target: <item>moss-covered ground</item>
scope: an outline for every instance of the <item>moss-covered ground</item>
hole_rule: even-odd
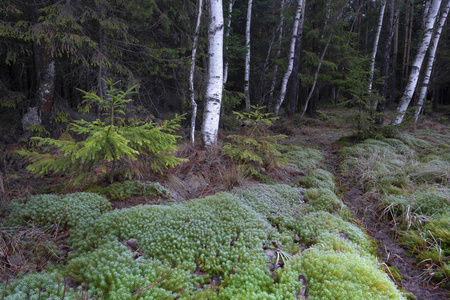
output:
[[[13,199],[3,213],[1,237],[3,281],[0,285],[1,299],[406,299],[411,296],[400,286],[401,276],[397,269],[377,256],[376,249],[380,246],[366,231],[346,203],[344,187],[336,175],[361,185],[364,194],[379,200],[380,214],[396,231],[392,233],[414,255],[434,286],[446,287],[450,273],[448,258],[450,249],[449,146],[445,135],[423,133],[405,133],[386,140],[369,140],[340,149],[340,161],[330,162],[327,154],[319,150],[327,141],[308,145],[293,138],[279,147],[287,163],[277,171],[267,170],[284,180],[268,180],[270,172],[259,182],[249,180],[244,183],[238,174],[224,175],[225,168],[215,165],[214,169],[229,180],[225,191],[215,192],[204,189],[196,195],[209,195],[183,200],[171,190],[148,182],[127,182],[106,187],[94,186],[86,187],[85,191],[65,194],[40,194]],[[125,201],[139,198],[138,205],[114,209],[112,202]],[[338,154],[334,146],[328,145],[328,151]],[[330,163],[340,168],[338,173],[330,167]],[[189,170],[205,170],[192,165]],[[216,161],[216,157],[203,160]]]

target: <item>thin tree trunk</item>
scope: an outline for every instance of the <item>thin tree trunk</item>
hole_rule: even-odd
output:
[[[294,23],[293,28],[293,32],[290,45],[289,57],[289,61],[287,69],[282,81],[280,95],[275,105],[274,111],[274,115],[278,117],[280,107],[284,100],[286,92],[287,83],[292,71],[294,58],[295,54],[295,46],[297,37],[301,11],[302,9],[302,0],[298,0]]]
[[[374,75],[375,66],[375,62],[378,46],[384,15],[384,13],[386,5],[387,0],[382,0],[382,7],[381,7],[379,19],[377,28],[377,32],[375,36],[374,44],[372,53],[371,58],[369,77],[368,89],[368,93],[370,94],[372,90],[373,79]],[[376,101],[373,105],[375,109],[377,105]]]
[[[208,53],[209,66],[208,71],[208,81],[206,91],[206,96],[202,129],[203,142],[206,147],[214,146],[217,142],[220,114],[220,110],[222,98],[223,76],[223,42],[224,26],[223,15],[222,0],[209,0],[210,24],[209,22],[208,38],[209,42]]]
[[[415,111],[415,123],[417,122],[423,106],[426,96],[431,74],[432,73],[433,65],[435,60],[436,52],[441,34],[450,8],[450,0],[445,7],[439,20],[438,26],[433,36],[431,44],[430,51],[428,58],[427,66],[425,72],[422,85],[420,92],[416,110]]]
[[[400,101],[400,103],[397,109],[397,115],[392,122],[392,125],[399,125],[403,120],[406,111],[410,103],[416,87],[423,61],[428,50],[434,26],[442,0],[433,0],[433,2],[431,5],[429,14],[426,20],[425,29],[423,37],[421,42],[418,48],[418,51],[412,66],[411,71],[408,82],[403,95]]]
[[[195,146],[195,126],[197,114],[197,104],[195,100],[194,80],[195,64],[196,55],[198,39],[202,12],[203,0],[199,0],[198,7],[198,12],[197,21],[194,34],[193,41],[191,57],[190,71],[189,80],[189,88],[192,111],[191,124],[190,140],[193,147]]]
[[[281,2],[280,17],[280,21],[278,27],[278,49],[275,57],[276,59],[280,56],[281,52],[281,47],[283,35],[284,23],[285,19],[284,16],[283,11],[285,7],[285,0],[282,0]],[[271,105],[274,101],[274,93],[277,79],[278,69],[278,64],[275,64],[271,86],[269,92],[270,103]]]
[[[406,0],[405,7],[405,22],[404,33],[403,49],[402,64],[402,69],[401,76],[400,81],[401,79],[400,89],[403,90],[404,83],[406,74],[407,74],[406,70],[407,66],[407,57],[409,34],[409,24],[410,24],[409,20],[410,14],[409,9],[410,11],[410,5],[409,0]]]
[[[235,0],[231,0],[229,1],[228,12],[228,18],[226,30],[225,34],[225,38],[226,40],[228,39],[230,35],[231,23],[232,13],[233,7]],[[225,56],[224,65],[223,85],[225,85],[227,83],[228,75],[229,64],[228,51],[228,45],[225,46],[225,51],[227,55]]]
[[[387,20],[385,36],[387,36],[387,40],[385,42],[383,52],[383,63],[381,67],[381,71],[382,83],[380,88],[380,92],[381,100],[374,108],[376,108],[379,115],[375,120],[377,124],[383,124],[384,119],[382,115],[385,109],[388,89],[390,60],[391,48],[393,38],[394,30],[394,16],[395,0],[386,0],[389,1],[387,16]]]
[[[298,87],[299,83],[298,76],[300,63],[301,45],[302,39],[303,27],[305,16],[306,0],[303,0],[302,7],[303,7],[300,19],[299,24],[296,43],[295,48],[295,52],[293,68],[292,73],[289,79],[288,84],[289,89],[288,91],[289,107],[288,112],[290,116],[294,116],[297,107],[298,101]]]
[[[391,67],[392,73],[390,81],[390,91],[391,95],[388,99],[388,103],[385,103],[388,105],[394,102],[396,98],[396,88],[397,74],[396,69],[397,71],[398,49],[398,44],[399,22],[399,18],[400,12],[399,8],[396,12],[395,17],[394,39],[394,43],[392,61]]]
[[[44,49],[42,52],[41,61],[41,78],[38,91],[38,101],[40,108],[40,112],[44,120],[49,114],[53,105],[55,86],[56,73],[55,68],[55,59],[51,57],[51,55],[48,49]]]
[[[252,4],[252,0],[248,0],[247,16],[246,23],[246,50],[245,68],[244,89],[245,99],[246,111],[249,112],[250,110],[251,103],[250,98],[249,86],[250,74],[250,36],[251,18]]]
[[[313,86],[312,87],[305,102],[305,103],[300,119],[303,118],[304,115],[308,107],[308,104],[310,100],[314,93],[317,82],[318,76],[323,60],[328,48],[333,34],[331,32],[330,34],[327,41],[327,42],[321,55],[321,57],[314,76]]]

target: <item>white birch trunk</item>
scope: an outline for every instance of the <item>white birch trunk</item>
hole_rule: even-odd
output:
[[[208,32],[209,47],[208,48],[208,59],[209,63],[208,74],[208,81],[206,91],[206,96],[202,129],[203,142],[206,148],[215,145],[217,142],[220,114],[220,110],[222,98],[223,76],[223,46],[224,26],[222,0],[209,0],[210,22]]]
[[[322,53],[319,63],[314,76],[313,86],[312,87],[305,102],[305,104],[301,114],[300,119],[302,119],[308,107],[309,102],[312,97],[314,93],[318,78],[318,75],[320,71],[322,63],[323,63],[324,57],[326,53],[330,43],[331,42],[332,34],[330,34],[328,38],[327,42]]]
[[[247,18],[246,23],[246,47],[247,53],[246,51],[245,68],[244,89],[245,99],[246,111],[249,112],[251,103],[250,100],[249,86],[250,68],[250,36],[251,18],[252,4],[252,0],[248,0]]]
[[[234,0],[230,0],[229,3],[228,9],[229,11],[228,17],[227,26],[225,34],[225,39],[228,39],[230,35],[231,23],[232,14],[233,6],[235,1]],[[224,71],[223,80],[223,84],[224,86],[227,82],[228,77],[229,61],[227,56],[224,63]],[[226,54],[228,51],[228,46],[226,46],[225,48]]]
[[[279,45],[275,58],[279,57],[281,53],[281,45],[283,36],[284,20],[285,20],[284,16],[283,11],[285,7],[285,0],[281,0],[280,18],[280,22],[278,26],[278,45]],[[272,102],[276,84],[277,78],[278,68],[278,64],[275,64],[271,86],[269,92],[270,100],[268,101]]]
[[[190,140],[193,147],[195,146],[195,127],[197,112],[197,104],[195,100],[194,83],[195,62],[196,56],[197,47],[199,32],[201,17],[202,12],[203,0],[199,0],[197,21],[193,39],[192,51],[190,68],[189,83],[190,96],[192,109],[191,126]]]
[[[298,26],[300,18],[302,7],[302,0],[298,0],[294,23],[293,28],[293,32],[290,45],[289,60],[288,67],[285,74],[283,78],[279,97],[275,105],[274,110],[274,115],[278,117],[280,107],[284,100],[286,93],[287,83],[292,71],[295,53],[295,45],[297,37],[298,30]]]
[[[415,122],[417,122],[423,106],[426,96],[431,74],[432,72],[433,66],[438,45],[442,30],[446,21],[447,16],[450,9],[450,1],[448,1],[446,6],[442,12],[442,14],[440,17],[437,29],[433,36],[431,43],[430,52],[428,58],[427,66],[425,72],[422,85],[420,92],[416,110],[415,111]]]
[[[44,50],[43,56],[41,59],[41,79],[38,91],[38,98],[40,110],[40,114],[47,115],[49,114],[52,107],[55,89],[56,72],[55,67],[55,59],[51,57],[47,50]]]
[[[397,114],[393,121],[392,121],[391,125],[398,125],[402,123],[404,116],[413,96],[414,92],[416,88],[422,64],[428,49],[433,31],[434,26],[441,3],[441,0],[433,0],[426,21],[424,34],[417,53],[411,68],[409,79],[403,95],[400,101],[399,105],[397,109]]]
[[[370,69],[369,77],[368,92],[370,94],[372,90],[373,81],[375,66],[375,62],[378,46],[380,36],[381,32],[384,15],[384,13],[386,5],[387,0],[383,0],[382,6],[380,12],[379,20],[378,24],[377,31],[375,38],[374,45],[371,58]],[[373,108],[376,109],[378,102],[377,104],[377,100],[373,105]]]

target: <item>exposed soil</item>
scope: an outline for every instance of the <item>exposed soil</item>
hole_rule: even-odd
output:
[[[383,215],[383,209],[379,204],[380,199],[376,195],[365,193],[356,178],[347,177],[339,172],[339,167],[341,159],[339,155],[339,146],[335,143],[346,133],[333,131],[313,130],[313,132],[308,132],[304,131],[302,135],[297,135],[294,142],[300,142],[317,145],[326,158],[325,166],[327,170],[334,174],[338,183],[345,203],[353,213],[354,217],[354,222],[363,227],[372,238],[376,240],[378,244],[377,255],[384,264],[394,268],[401,277],[401,281],[396,280],[399,287],[410,293],[410,299],[427,300],[450,299],[450,293],[442,288],[437,288],[422,277],[420,268],[414,261],[414,257],[405,249],[403,249],[395,237],[395,232],[390,224],[388,219]]]

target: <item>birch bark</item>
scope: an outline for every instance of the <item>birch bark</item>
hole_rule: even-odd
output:
[[[251,18],[252,4],[252,0],[248,0],[247,16],[246,23],[246,51],[245,68],[244,89],[245,99],[246,111],[249,112],[251,104],[250,99],[249,85],[250,69],[250,36]]]
[[[386,5],[387,0],[383,0],[378,23],[377,30],[375,37],[373,49],[371,57],[370,69],[369,78],[368,89],[368,93],[370,94],[372,90],[373,79],[374,75],[375,64],[375,60],[377,52],[378,46],[384,15],[384,13]],[[376,108],[377,104],[378,103],[374,103],[373,107]]]
[[[223,76],[223,46],[224,26],[222,0],[209,0],[209,6],[210,20],[208,32],[208,38],[209,42],[208,51],[208,79],[202,128],[203,143],[205,147],[209,147],[215,145],[217,142],[220,114],[220,110],[222,98]]]
[[[442,0],[433,0],[429,12],[424,29],[424,34],[421,42],[418,48],[416,56],[412,65],[410,74],[408,82],[404,92],[397,109],[397,114],[393,121],[392,121],[391,125],[398,125],[402,123],[404,116],[413,96],[416,87],[423,61],[428,50],[434,26]]]
[[[230,0],[229,2],[228,9],[228,18],[227,25],[225,33],[225,39],[228,39],[230,35],[231,26],[231,22],[233,6],[235,1],[234,0]],[[224,65],[223,84],[224,86],[227,82],[228,76],[229,63],[228,54],[227,55],[228,50],[228,46],[225,46],[226,58],[225,56]]]
[[[295,54],[295,46],[297,37],[298,29],[299,22],[302,8],[302,0],[298,0],[293,28],[293,31],[290,45],[289,58],[289,62],[288,67],[282,81],[280,95],[275,105],[274,110],[274,115],[278,117],[280,107],[284,100],[286,93],[287,83],[292,71]]]
[[[191,103],[192,108],[191,127],[190,137],[191,145],[194,146],[195,144],[195,127],[197,112],[197,104],[195,100],[194,81],[195,63],[197,47],[199,32],[201,17],[202,12],[203,0],[199,0],[198,6],[198,10],[197,21],[193,39],[190,68],[189,83],[189,87]]]
[[[417,122],[422,109],[427,92],[428,87],[435,59],[436,53],[437,48],[442,31],[447,18],[450,7],[450,2],[449,0],[443,10],[439,20],[438,26],[432,38],[429,56],[425,73],[420,91],[417,107],[415,111],[415,122]]]

